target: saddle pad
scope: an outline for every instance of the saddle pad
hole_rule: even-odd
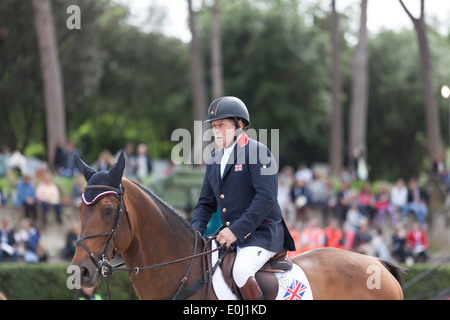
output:
[[[276,300],[313,300],[312,291],[308,280],[304,272],[298,265],[294,264],[292,270],[282,273],[276,273],[279,286],[278,292]],[[216,270],[212,278],[213,286],[215,293],[219,300],[237,300],[236,296],[228,286],[223,277],[222,271],[219,266]],[[218,257],[218,251],[212,253],[212,265],[216,264]],[[212,243],[212,250],[217,247],[214,240]]]

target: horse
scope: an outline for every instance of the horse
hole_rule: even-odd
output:
[[[85,192],[102,192],[92,201],[83,201],[78,206],[81,228],[72,264],[79,267],[82,287],[96,287],[102,277],[107,277],[113,268],[109,263],[116,255],[121,255],[137,298],[154,300],[171,299],[214,300],[219,297],[210,285],[211,270],[207,265],[207,243],[178,212],[146,188],[128,178],[122,177],[124,167],[118,169],[118,164],[125,161],[122,156],[109,173],[103,173],[104,181],[115,180],[118,186],[92,184],[97,173],[78,158],[88,183]],[[404,299],[400,281],[401,268],[392,263],[377,258],[335,248],[314,249],[290,259],[302,269],[308,278],[314,299],[322,300],[351,299]],[[109,179],[108,175],[114,175],[114,179]]]

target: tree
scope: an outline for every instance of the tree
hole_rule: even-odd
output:
[[[215,99],[223,96],[224,87],[223,82],[223,70],[221,40],[220,30],[219,11],[219,0],[214,0],[210,10],[211,10],[211,59],[212,81],[212,98]]]
[[[425,0],[421,0],[421,8],[419,18],[415,18],[404,4],[402,0],[399,0],[403,8],[413,23],[416,33],[418,41],[420,54],[420,61],[422,76],[424,101],[425,109],[428,153],[430,161],[436,160],[441,148],[441,142],[440,129],[439,114],[436,100],[433,89],[433,72],[431,58],[431,54],[427,34],[427,26],[425,20]]]
[[[329,162],[331,173],[338,176],[342,167],[343,152],[343,122],[342,99],[342,87],[341,64],[341,48],[339,26],[339,16],[336,10],[336,0],[331,0],[332,18],[331,32],[332,46],[332,64],[331,87],[332,103],[331,122],[329,138]]]
[[[207,108],[206,97],[206,91],[204,81],[204,71],[201,44],[196,25],[196,14],[192,5],[192,0],[187,0],[188,4],[189,20],[189,26],[192,37],[190,45],[190,68],[191,80],[192,102],[194,121],[203,121],[206,117]],[[203,146],[204,144],[203,139],[204,125],[200,133],[194,130],[194,146],[199,146],[193,150],[194,154],[193,156],[194,164],[202,164],[203,152]]]
[[[371,179],[386,179],[391,182],[400,177],[406,179],[417,174],[422,170],[423,160],[427,153],[426,141],[425,114],[423,104],[420,67],[418,63],[419,55],[414,48],[415,44],[414,31],[410,30],[403,30],[399,32],[386,30],[373,36],[370,41],[369,50],[370,58],[369,63],[370,77],[368,119],[367,141],[370,151],[367,159],[371,166]],[[443,46],[441,52],[446,52]]]
[[[367,0],[361,0],[361,18],[360,23],[358,43],[356,47],[352,62],[352,97],[350,110],[349,137],[349,154],[351,160],[354,150],[357,149],[364,152],[367,152],[367,144],[366,140],[367,128],[368,85],[368,73],[367,34]]]
[[[38,41],[42,75],[44,90],[44,95],[46,115],[47,157],[48,163],[52,168],[53,165],[56,147],[59,145],[65,145],[66,141],[66,131],[64,97],[62,75],[60,64],[51,4],[50,0],[32,0],[34,15],[34,24]]]
[[[316,161],[327,162],[327,155],[330,112],[330,94],[326,84],[330,83],[330,64],[329,53],[331,49],[329,38],[329,24],[324,11],[317,11],[312,25],[305,25],[303,16],[299,12],[299,1],[293,0],[272,1],[262,0],[243,0],[241,1],[222,1],[220,18],[221,36],[225,44],[222,48],[223,56],[225,92],[241,98],[248,107],[253,128],[258,132],[262,129],[268,132],[267,143],[270,148],[273,142],[270,135],[272,129],[279,129],[280,167],[286,164],[295,165],[301,161],[309,163]],[[206,57],[210,55],[209,49],[211,22],[209,10],[202,10],[199,15],[199,24]]]

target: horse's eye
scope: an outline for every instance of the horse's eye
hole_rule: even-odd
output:
[[[102,214],[103,216],[107,216],[111,215],[114,211],[113,207],[107,206],[108,207],[104,207],[102,210]]]

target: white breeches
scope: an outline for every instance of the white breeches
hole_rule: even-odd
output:
[[[235,262],[233,269],[233,276],[234,280],[239,288],[243,287],[247,281],[249,277],[254,276],[259,269],[271,258],[277,253],[266,250],[260,247],[252,246],[241,248],[238,245],[237,250],[237,254]]]

